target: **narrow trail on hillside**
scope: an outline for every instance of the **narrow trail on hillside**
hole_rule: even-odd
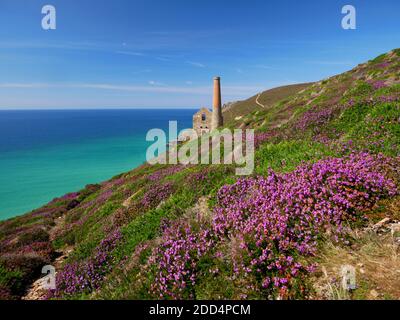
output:
[[[263,108],[266,108],[266,106],[265,106],[259,102],[259,99],[262,94],[263,93],[259,93],[257,97],[255,103],[256,101],[256,104]]]
[[[41,277],[31,284],[26,293],[21,299],[24,300],[41,300],[45,299],[48,291],[43,287],[47,278]],[[66,247],[56,252],[58,257],[54,259],[50,264],[55,268],[56,272],[61,268],[65,260],[66,260],[73,250],[71,247]],[[53,241],[58,230],[60,230],[64,225],[65,219],[65,215],[55,220],[55,226],[49,230],[50,237],[50,241]]]

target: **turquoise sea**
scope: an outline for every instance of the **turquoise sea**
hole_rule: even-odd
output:
[[[0,111],[0,220],[28,212],[45,204],[54,198],[82,188],[87,184],[101,182],[123,172],[133,169],[144,162],[147,147],[153,142],[146,142],[146,133],[153,128],[162,128],[168,134],[168,121],[178,121],[178,129],[191,128],[194,109],[131,109],[129,110],[60,110]]]

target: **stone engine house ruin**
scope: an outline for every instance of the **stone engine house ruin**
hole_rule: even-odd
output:
[[[197,133],[199,136],[210,131],[211,125],[211,121],[212,113],[208,108],[202,107],[193,117],[193,128]]]
[[[221,94],[220,77],[214,77],[214,84],[213,109],[212,113],[208,108],[202,107],[193,117],[193,128],[197,133],[200,136],[207,133],[211,132],[213,130],[218,128],[223,125],[222,107],[221,98]]]

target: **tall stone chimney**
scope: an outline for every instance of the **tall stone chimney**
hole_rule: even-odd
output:
[[[211,130],[217,129],[223,125],[222,109],[221,100],[221,92],[220,81],[220,77],[216,77],[214,78],[213,109],[211,125]]]

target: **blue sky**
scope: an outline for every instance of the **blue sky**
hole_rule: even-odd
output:
[[[136,107],[189,107],[210,106],[212,77],[219,74],[222,78],[224,102],[246,98],[262,90],[281,85],[319,80],[350,69],[358,64],[399,46],[400,42],[400,1],[396,0],[323,0],[282,0],[278,1],[226,0],[108,0],[45,0],[0,0],[0,108],[75,108]],[[47,4],[54,5],[57,11],[57,29],[44,31],[41,27],[41,8]],[[341,29],[342,7],[347,4],[355,5],[357,12],[357,30],[345,30]]]

